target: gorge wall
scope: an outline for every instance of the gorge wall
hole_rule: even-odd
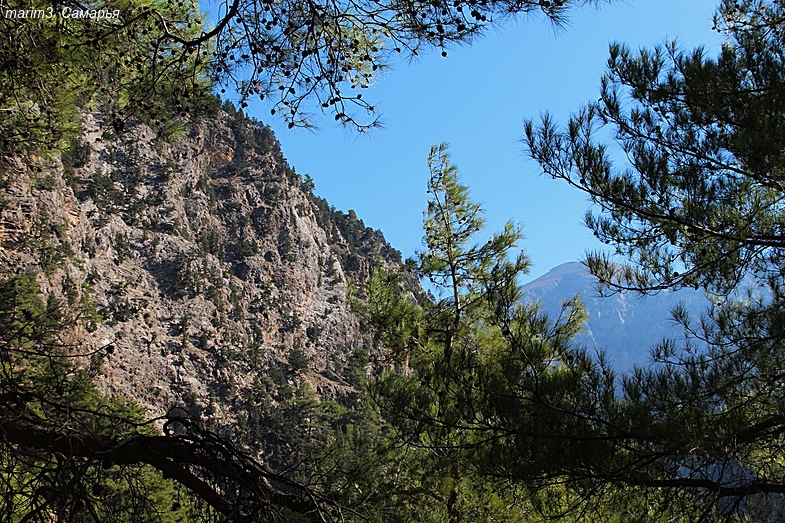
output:
[[[101,370],[96,379],[103,392],[135,398],[153,415],[163,415],[172,405],[184,405],[203,416],[229,416],[263,388],[270,369],[276,369],[278,380],[296,387],[306,382],[318,397],[338,399],[351,393],[352,356],[365,342],[350,306],[349,287],[360,293],[374,266],[400,264],[400,254],[353,215],[337,211],[312,193],[313,185],[289,168],[270,129],[226,105],[211,115],[185,122],[178,137],[164,141],[143,124],[131,125],[120,134],[106,131],[99,113],[85,116],[82,134],[65,153],[34,159],[5,158],[0,206],[0,268],[4,274],[34,274],[44,295],[56,298],[66,307],[96,312],[102,318],[86,328],[77,352],[99,351]]]

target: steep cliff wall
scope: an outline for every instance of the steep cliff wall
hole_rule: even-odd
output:
[[[364,343],[346,293],[352,284],[361,290],[375,264],[398,264],[401,256],[386,244],[380,234],[364,227],[356,218],[337,211],[311,193],[311,186],[288,167],[270,130],[227,107],[213,115],[188,124],[179,140],[161,141],[145,125],[132,126],[116,137],[103,132],[99,116],[85,116],[82,135],[65,154],[43,159],[4,159],[0,208],[0,267],[3,273],[35,273],[43,291],[71,307],[94,307],[103,319],[91,328],[81,350],[107,347],[98,382],[106,392],[134,397],[157,416],[176,404],[186,404],[206,416],[222,415],[251,398],[265,369],[277,368],[281,379],[291,384],[309,383],[318,396],[338,398],[349,390],[344,377],[354,350]]]

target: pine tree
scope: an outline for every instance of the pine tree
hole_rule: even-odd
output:
[[[435,296],[414,301],[402,288],[397,276],[378,271],[371,283],[366,317],[374,330],[380,349],[378,373],[371,388],[385,418],[398,430],[406,445],[429,449],[441,467],[443,480],[450,483],[444,502],[450,522],[470,520],[460,502],[465,485],[504,480],[497,487],[501,493],[524,485],[535,491],[565,481],[562,472],[577,462],[587,468],[611,458],[613,449],[606,439],[608,430],[600,420],[608,417],[614,406],[613,375],[570,342],[583,324],[584,316],[578,298],[564,305],[561,317],[551,321],[532,304],[520,303],[519,278],[529,267],[523,252],[511,259],[508,254],[521,238],[519,227],[511,223],[485,241],[474,243],[484,224],[481,206],[471,201],[442,145],[431,150],[428,210],[424,222],[426,250],[419,254],[418,272],[431,282]]]
[[[24,1],[8,0],[0,8],[0,138],[3,149],[41,152],[63,147],[79,128],[79,112],[101,109],[106,130],[120,133],[129,121],[141,118],[167,136],[177,131],[178,120],[215,105],[208,95],[212,88],[239,93],[241,106],[246,107],[251,99],[273,100],[273,112],[293,126],[311,126],[313,110],[329,113],[335,120],[363,130],[375,123],[375,107],[359,92],[370,86],[381,71],[399,54],[413,56],[435,47],[445,55],[450,44],[469,42],[490,25],[517,15],[539,12],[555,23],[562,23],[571,5],[593,4],[598,0],[504,0],[456,2],[441,0],[434,2],[375,0],[348,3],[250,0],[228,0],[216,8],[214,25],[206,25],[207,14],[200,12],[195,2],[114,0],[98,5],[70,1],[46,1],[33,7]]]
[[[672,313],[683,328],[687,342],[664,341],[654,348],[656,367],[637,370],[621,382],[617,425],[627,437],[617,443],[625,448],[628,458],[598,476],[598,480],[640,486],[650,495],[675,498],[697,505],[690,517],[765,520],[781,518],[785,501],[785,471],[781,461],[785,428],[783,382],[785,359],[783,272],[785,245],[783,206],[783,167],[785,163],[785,6],[776,0],[723,1],[715,18],[715,28],[727,37],[717,57],[711,59],[704,50],[680,51],[676,43],[636,53],[621,45],[613,45],[599,101],[584,108],[562,130],[548,117],[526,124],[526,140],[531,156],[540,163],[543,172],[589,194],[601,211],[587,215],[587,223],[601,241],[613,246],[619,258],[597,253],[589,258],[589,267],[610,290],[631,290],[646,293],[686,286],[704,289],[715,303],[701,318],[691,318],[679,307]],[[596,130],[610,126],[631,164],[622,168]],[[659,340],[640,340],[641,348],[651,347]]]
[[[0,6],[0,103],[0,144],[5,154],[10,155],[25,151],[48,155],[65,147],[80,131],[81,112],[94,112],[108,133],[121,133],[128,121],[141,118],[164,135],[172,133],[181,117],[203,111],[209,100],[210,85],[207,81],[208,46],[184,46],[180,42],[196,38],[204,18],[194,6],[167,2],[109,2],[102,6],[87,6],[74,2],[47,2],[34,6],[13,0]]]

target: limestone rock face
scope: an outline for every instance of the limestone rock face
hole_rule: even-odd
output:
[[[104,392],[133,397],[158,416],[174,405],[187,404],[207,415],[222,415],[251,394],[263,369],[277,367],[291,383],[308,381],[318,397],[338,398],[350,389],[341,377],[354,351],[365,343],[347,293],[351,285],[360,292],[374,267],[400,263],[400,255],[386,244],[379,233],[367,228],[353,214],[337,211],[311,192],[311,187],[285,163],[271,130],[226,106],[219,113],[188,124],[179,140],[163,141],[144,125],[133,126],[119,136],[106,136],[98,116],[85,116],[82,135],[66,153],[50,158],[4,160],[0,206],[0,267],[4,273],[36,272],[44,294],[55,296],[69,307],[94,307],[103,319],[82,343],[87,351],[111,345],[97,380]]]

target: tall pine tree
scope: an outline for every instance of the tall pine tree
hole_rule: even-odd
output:
[[[687,286],[706,290],[715,305],[698,319],[677,308],[672,315],[683,328],[687,342],[666,341],[654,347],[657,367],[636,371],[621,383],[617,426],[628,436],[617,443],[630,457],[601,474],[600,480],[637,485],[661,497],[676,497],[702,506],[693,517],[762,520],[781,518],[785,501],[785,469],[782,462],[785,415],[783,370],[785,366],[784,296],[785,218],[783,214],[785,147],[785,7],[782,2],[761,0],[723,1],[715,18],[715,28],[727,37],[717,57],[712,58],[702,49],[681,52],[676,43],[638,52],[613,44],[599,102],[586,106],[561,129],[548,117],[526,124],[526,144],[544,172],[588,194],[601,211],[587,215],[587,223],[601,241],[613,246],[619,257],[597,254],[589,257],[589,267],[610,290],[630,290],[646,293]],[[621,167],[597,131],[608,126],[630,161]],[[640,340],[641,349],[653,346],[659,340]]]

